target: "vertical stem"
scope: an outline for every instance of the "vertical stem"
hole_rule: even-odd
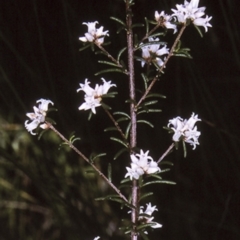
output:
[[[135,110],[136,99],[135,96],[135,88],[134,67],[134,51],[133,42],[132,21],[132,11],[131,7],[130,0],[126,0],[126,14],[127,34],[128,56],[129,79],[129,93],[131,101],[130,106],[131,125],[130,136],[130,147],[131,151],[135,146],[136,148],[137,140],[137,118]],[[136,208],[132,209],[131,218],[133,225],[132,231],[131,234],[131,240],[137,240],[138,238],[137,232],[136,230],[136,226],[138,218],[138,182],[137,180],[133,180],[132,185],[132,205]]]

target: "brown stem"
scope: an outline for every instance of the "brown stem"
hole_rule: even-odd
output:
[[[168,148],[162,155],[157,162],[158,164],[168,155],[175,145],[173,142]]]
[[[134,67],[134,49],[133,42],[132,21],[132,11],[131,7],[130,2],[129,0],[126,0],[126,14],[127,36],[128,57],[129,79],[129,95],[131,100],[130,107],[131,126],[130,135],[130,148],[133,149],[137,144],[137,116],[135,110],[135,104],[136,100],[135,93],[135,88]],[[138,239],[138,235],[136,227],[137,227],[138,215],[138,208],[139,190],[138,181],[133,179],[132,184],[132,204],[135,208],[131,210],[131,218],[133,225],[133,227],[131,233],[131,240],[136,240]]]
[[[159,78],[159,74],[162,72],[170,58],[173,56],[173,53],[177,44],[179,41],[186,27],[186,23],[185,25],[184,23],[176,39],[175,40],[173,45],[171,49],[162,66],[159,68],[158,73],[154,78],[148,87],[143,95],[139,101],[136,105],[135,108],[137,109],[141,103],[146,97],[152,88],[155,83],[158,79]]]
[[[72,149],[81,157],[88,163],[89,163],[96,172],[105,180],[108,184],[119,196],[119,197],[127,203],[129,203],[127,199],[125,197],[115,185],[111,182],[109,180],[92,162],[80,151],[68,140],[55,128],[54,129],[53,125],[48,122],[46,122],[46,123],[50,129],[54,131],[64,142],[68,144],[68,146]]]

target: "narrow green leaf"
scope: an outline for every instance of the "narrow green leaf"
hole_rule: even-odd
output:
[[[159,102],[157,101],[159,100],[151,100],[153,101],[144,102],[143,105],[146,106],[153,105]]]
[[[148,185],[155,184],[168,184],[175,185],[176,183],[172,181],[164,180],[158,180],[154,181],[151,181],[146,183],[141,186],[144,187]]]
[[[122,117],[118,119],[116,121],[118,124],[120,122],[130,120],[126,117]]]
[[[163,95],[158,93],[151,93],[147,95],[145,99],[152,97],[164,98],[165,100],[166,96]]]
[[[183,57],[187,58],[192,59],[192,56],[189,54],[182,52],[178,53],[173,53],[173,55],[179,57]]]
[[[113,137],[109,138],[114,141],[118,142],[127,148],[128,148],[127,144],[125,143],[121,140],[117,138]]]
[[[129,178],[124,178],[123,181],[122,179],[120,183],[123,184],[127,182],[131,182],[133,181]]]
[[[147,89],[148,85],[147,84],[148,80],[147,76],[143,73],[141,75],[144,81],[144,85],[145,91]]]
[[[154,38],[160,36],[165,36],[166,34],[166,32],[160,32],[153,34],[148,37]]]
[[[138,115],[143,113],[147,113],[154,112],[152,113],[158,112],[162,112],[162,110],[160,109],[146,109],[142,110],[137,113]]]
[[[145,19],[146,30],[146,34],[148,34],[149,30],[149,23],[147,18],[145,16],[144,21]]]
[[[148,121],[144,120],[138,120],[137,123],[144,123],[148,125],[153,128],[154,128],[154,125]]]
[[[102,102],[101,101],[101,106],[105,109],[110,110],[112,108],[106,104]]]
[[[98,62],[102,64],[110,65],[111,66],[118,67],[119,69],[119,66],[115,63],[112,62],[99,60]]]
[[[104,73],[115,72],[119,72],[125,74],[126,74],[124,70],[117,68],[109,68],[111,69],[106,69],[98,72],[93,75],[97,76]]]
[[[116,127],[107,127],[109,128],[105,128],[104,131],[104,132],[113,131],[118,131]]]
[[[113,115],[122,115],[128,118],[129,120],[130,118],[130,117],[127,113],[123,112],[121,112],[117,111],[119,112],[114,112]]]
[[[140,201],[145,198],[149,196],[153,195],[153,192],[149,192],[149,193],[144,194],[140,197],[139,201]]]
[[[91,160],[93,161],[98,158],[105,156],[106,156],[106,153],[102,153],[95,155]]]
[[[117,61],[119,61],[122,54],[126,51],[127,47],[122,48],[119,52],[117,57]]]
[[[89,111],[88,120],[89,122],[92,116],[92,111]]]
[[[79,49],[79,51],[82,51],[90,47],[92,45],[88,44]]]
[[[118,28],[116,32],[117,32],[118,35],[122,30],[126,30],[126,27],[122,26]]]
[[[184,154],[184,158],[188,157],[187,156],[187,151],[185,141],[182,141],[183,145]]]
[[[116,160],[119,156],[123,154],[123,153],[129,151],[125,148],[123,148],[120,150],[115,154],[113,159]]]
[[[144,24],[143,24],[137,23],[139,24],[134,24],[133,23],[132,28],[139,27],[144,27]]]
[[[131,126],[131,122],[130,121],[126,129],[125,134],[124,134],[126,139],[128,139],[129,134]]]
[[[112,167],[110,163],[108,165],[108,179],[111,183],[112,181]]]
[[[126,26],[125,22],[124,22],[120,19],[112,16],[109,18],[119,23],[125,27],[126,29]]]
[[[194,24],[194,26],[200,35],[202,38],[203,36],[202,32],[200,28]]]
[[[151,177],[161,180],[162,180],[162,177],[156,174],[152,174],[148,176]]]

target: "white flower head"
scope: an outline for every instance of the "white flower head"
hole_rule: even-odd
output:
[[[144,174],[151,174],[162,171],[159,168],[157,163],[149,156],[148,155],[149,151],[148,151],[144,153],[143,150],[140,150],[140,154],[132,154],[130,155],[131,159],[131,168],[127,167],[126,168],[128,172],[126,173],[125,178],[126,178],[129,176],[132,181],[133,177],[135,179],[139,179],[140,176]]]
[[[177,28],[176,24],[173,24],[172,21],[174,18],[170,15],[165,14],[165,12],[163,11],[160,13],[157,12],[159,11],[155,11],[155,19],[160,25],[160,26],[164,27],[168,29],[173,29],[175,34],[177,32]]]
[[[99,237],[96,237],[92,240],[97,240],[101,238],[98,236]]]
[[[108,32],[109,31],[103,31],[103,26],[99,27],[101,28],[96,28],[97,21],[94,22],[87,22],[89,23],[84,22],[83,25],[87,25],[88,27],[88,32],[84,34],[86,35],[84,37],[80,37],[79,40],[85,42],[95,42],[97,44],[101,45],[104,41],[104,37],[109,35]]]
[[[78,91],[76,92],[83,91],[85,92],[84,100],[86,101],[79,107],[79,110],[86,110],[91,109],[94,114],[96,114],[96,107],[101,106],[101,104],[102,96],[106,94],[111,87],[116,86],[115,84],[111,84],[111,81],[106,82],[104,78],[102,78],[103,84],[101,85],[96,84],[95,88],[94,89],[89,86],[90,81],[89,83],[88,79],[85,79],[85,83],[83,84],[80,83],[80,88],[76,90]]]
[[[35,102],[39,103],[37,108],[36,106],[33,107],[34,111],[33,113],[29,113],[25,114],[31,119],[25,121],[25,126],[28,132],[29,131],[32,135],[36,135],[37,134],[32,131],[38,127],[40,123],[44,123],[40,125],[40,126],[42,129],[46,129],[47,127],[47,125],[43,122],[45,122],[46,112],[47,114],[48,109],[48,105],[50,104],[54,105],[54,103],[52,101],[44,99],[40,99]],[[32,120],[31,121],[31,122],[28,121]]]
[[[180,23],[186,23],[188,19],[189,20],[195,25],[198,26],[203,26],[205,29],[205,31],[206,33],[208,29],[206,28],[213,26],[208,22],[213,18],[207,16],[204,19],[203,16],[205,15],[205,11],[206,7],[198,7],[199,1],[200,0],[192,0],[189,2],[185,0],[184,3],[185,4],[176,4],[176,8],[178,9],[172,9],[173,12],[172,17],[176,17]]]
[[[146,208],[144,212],[143,210],[143,206],[140,207],[139,215],[140,215],[138,219],[140,221],[144,223],[152,223],[151,228],[161,228],[162,226],[162,225],[158,223],[153,221],[154,217],[152,217],[152,215],[154,211],[158,211],[157,207],[156,206],[152,206],[151,203],[148,203]],[[150,216],[141,216],[142,213],[142,215],[145,214]],[[147,231],[144,232],[147,234]]]
[[[198,115],[195,115],[193,112],[191,116],[188,120],[184,119],[186,120],[181,119],[183,118],[177,117],[170,120],[169,119],[168,127],[172,127],[171,128],[174,132],[173,138],[172,138],[174,142],[178,142],[178,141],[182,140],[188,143],[193,146],[193,149],[195,149],[197,144],[198,146],[199,144],[198,139],[201,133],[198,130],[197,132],[197,128],[195,125],[197,121],[201,121],[202,120],[198,118]]]
[[[151,64],[151,62],[156,62],[158,66],[162,66],[164,62],[163,61],[160,57],[169,53],[169,50],[165,44],[161,47],[159,47],[163,44],[156,43],[155,45],[154,43],[152,44],[146,45],[142,47],[141,48],[142,52],[142,56],[143,60],[141,62],[142,67],[146,64],[144,63]],[[159,41],[159,38],[154,38],[150,37],[148,38],[149,42],[155,42]]]

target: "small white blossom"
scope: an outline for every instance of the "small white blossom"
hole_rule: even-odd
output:
[[[84,34],[86,35],[84,37],[80,37],[79,40],[85,42],[94,42],[100,45],[104,42],[104,37],[109,35],[108,32],[109,31],[103,31],[103,26],[99,27],[101,28],[96,28],[97,21],[93,22],[87,22],[89,23],[84,22],[83,25],[87,25],[88,27],[88,32]]]
[[[106,94],[111,87],[116,86],[115,84],[111,84],[111,81],[106,82],[104,78],[101,78],[103,82],[103,84],[101,85],[96,84],[95,89],[91,88],[87,79],[85,79],[85,83],[83,84],[80,83],[80,88],[76,90],[78,91],[76,92],[83,91],[85,92],[84,100],[86,101],[79,107],[79,110],[86,110],[91,109],[94,114],[96,114],[96,107],[101,106],[101,104],[102,96]]]
[[[155,43],[157,44],[144,45],[146,46],[141,47],[142,51],[142,56],[143,60],[141,62],[142,68],[145,64],[145,63],[149,64],[152,62],[156,62],[158,66],[162,66],[164,62],[163,61],[160,57],[161,56],[169,53],[169,49],[164,44],[160,49],[161,44]],[[149,42],[159,41],[159,38],[154,38],[150,37],[148,38]]]
[[[47,129],[47,125],[43,122],[45,122],[46,113],[48,109],[48,105],[50,104],[54,105],[53,101],[42,99],[39,100],[37,100],[37,103],[39,103],[38,107],[34,106],[33,109],[34,109],[34,113],[29,113],[25,114],[30,118],[31,122],[28,120],[25,121],[25,126],[28,132],[29,131],[32,135],[36,135],[37,134],[32,131],[37,128],[40,123],[44,123],[39,126],[43,129]]]
[[[208,22],[210,21],[212,17],[205,16],[207,17],[205,18],[201,18],[205,15],[205,11],[206,7],[199,7],[198,9],[199,0],[192,0],[189,2],[185,0],[184,3],[185,4],[176,4],[176,8],[178,9],[172,9],[173,13],[175,13],[171,16],[176,16],[179,22],[182,23],[186,23],[186,22],[188,19],[192,21],[194,25],[198,26],[202,26],[204,27],[206,32],[208,31],[207,27],[212,27],[212,25]]]
[[[92,240],[97,240],[101,238],[98,236],[99,237],[96,237]]]
[[[158,223],[153,221],[154,217],[152,217],[152,215],[154,211],[158,211],[157,207],[156,206],[152,206],[151,203],[148,203],[145,211],[143,211],[143,206],[140,207],[139,215],[140,215],[138,219],[140,221],[144,223],[150,223],[154,225],[151,225],[151,228],[161,228],[162,226],[162,225]],[[141,216],[141,214],[145,214],[149,215],[149,217],[145,216]],[[145,231],[145,234],[147,234],[147,231]]]
[[[135,179],[139,179],[140,176],[144,174],[150,174],[155,173],[160,171],[160,168],[159,168],[157,163],[149,156],[148,155],[149,151],[148,151],[144,153],[141,149],[140,154],[131,154],[131,168],[127,167],[126,168],[128,172],[127,173],[125,176],[126,179],[129,176],[132,181],[133,177]]]
[[[175,34],[177,31],[177,26],[174,24],[170,22],[174,19],[173,18],[171,15],[164,14],[166,13],[163,11],[160,13],[157,12],[159,11],[155,11],[155,20],[162,26],[168,29],[173,29]]]
[[[188,120],[184,119],[186,120],[181,119],[183,118],[177,117],[170,120],[169,119],[168,127],[172,126],[171,128],[174,132],[173,138],[172,138],[174,142],[177,142],[181,140],[181,139],[186,142],[193,146],[193,149],[195,149],[197,144],[198,146],[199,144],[198,139],[201,133],[198,131],[196,125],[194,128],[194,126],[197,121],[201,121],[202,120],[198,118],[198,115],[195,115],[193,112],[191,116]]]

